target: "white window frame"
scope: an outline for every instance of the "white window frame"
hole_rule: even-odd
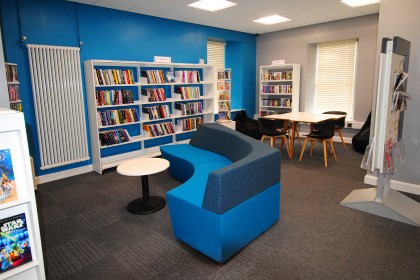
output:
[[[225,67],[225,49],[226,43],[209,40],[207,42],[207,64],[212,65],[213,67],[213,81],[214,87],[213,85],[214,93],[213,91],[214,97],[214,113],[217,114],[218,112],[218,107],[219,95],[217,89],[217,83],[218,77],[217,72],[218,74],[218,69],[224,69]]]
[[[347,119],[353,119],[354,113],[354,99],[355,81],[357,54],[357,39],[349,39],[345,40],[321,43],[317,43],[316,71],[315,80],[315,89],[314,108],[315,112],[320,113],[327,111],[343,111],[347,113]]]

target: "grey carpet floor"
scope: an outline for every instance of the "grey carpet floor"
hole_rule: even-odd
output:
[[[47,279],[293,279],[420,279],[420,228],[343,207],[338,204],[353,190],[370,186],[362,184],[366,171],[359,168],[362,156],[350,148],[346,152],[341,145],[335,144],[339,162],[334,162],[330,156],[328,169],[323,166],[322,151],[318,144],[311,159],[307,150],[301,163],[297,160],[298,147],[292,160],[282,155],[281,184],[281,220],[225,264],[218,264],[177,240],[173,234],[167,206],[159,212],[148,215],[132,215],[125,209],[127,203],[141,195],[141,183],[139,178],[119,175],[113,168],[100,175],[93,172],[39,185],[37,197]],[[150,176],[151,194],[165,196],[166,192],[180,184],[166,172]]]

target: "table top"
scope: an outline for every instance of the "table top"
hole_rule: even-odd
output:
[[[159,158],[151,158],[140,157],[136,158],[130,159],[121,163],[117,168],[117,172],[122,175],[129,176],[138,176],[149,175],[157,173],[166,170],[170,165],[169,161],[165,159]]]
[[[309,112],[292,112],[290,113],[280,114],[276,114],[265,116],[265,118],[288,120],[294,122],[295,122],[318,123],[329,119],[338,119],[344,117],[344,115],[328,114],[317,113]]]

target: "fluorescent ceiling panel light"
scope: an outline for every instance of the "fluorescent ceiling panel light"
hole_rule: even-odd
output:
[[[368,5],[375,4],[380,2],[380,0],[341,0],[341,2],[352,7],[356,7]]]
[[[236,5],[238,4],[229,1],[223,0],[201,0],[188,5],[189,6],[195,8],[213,12],[228,8]]]
[[[273,16],[264,17],[253,21],[255,22],[267,25],[270,25],[279,23],[283,22],[290,21],[290,19],[277,15],[271,15]]]

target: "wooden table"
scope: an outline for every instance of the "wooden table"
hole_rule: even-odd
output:
[[[298,123],[305,123],[314,124],[322,122],[326,120],[333,119],[338,119],[343,117],[343,115],[329,114],[316,113],[310,112],[292,112],[290,113],[280,114],[276,114],[265,116],[265,118],[276,119],[286,120],[293,123],[292,124],[291,141],[290,145],[289,154],[289,158],[293,157],[294,144],[296,127]],[[289,124],[286,123],[285,126]]]
[[[158,211],[163,208],[167,204],[163,198],[156,196],[149,196],[149,188],[148,175],[154,174],[163,171],[167,169],[170,165],[169,161],[161,158],[135,158],[122,162],[117,168],[117,172],[122,175],[129,176],[141,176],[142,186],[142,192],[143,196],[132,201],[127,205],[127,210],[134,214],[147,214],[152,213]]]

